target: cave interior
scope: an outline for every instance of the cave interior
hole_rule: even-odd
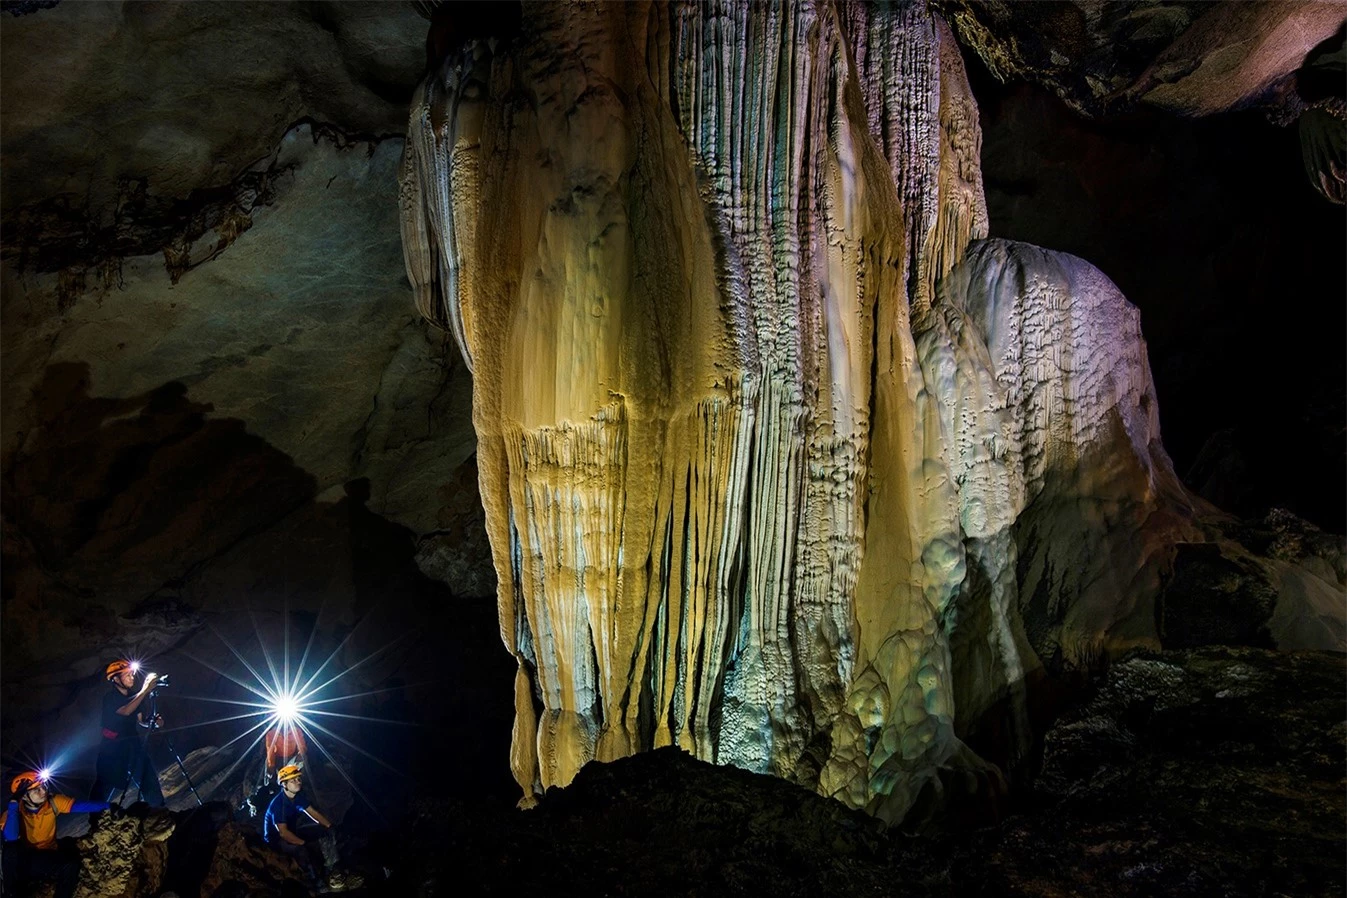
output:
[[[93,785],[108,663],[124,658],[171,677],[155,694],[163,728],[144,734],[167,804],[58,819],[82,857],[77,896],[303,896],[301,871],[259,841],[263,735],[285,702],[309,736],[305,789],[336,825],[342,864],[365,878],[359,894],[846,895],[1343,895],[1347,872],[1347,401],[1347,14],[1338,2],[906,0],[698,3],[3,0],[0,10],[0,773],[50,769],[53,791],[83,799]]]

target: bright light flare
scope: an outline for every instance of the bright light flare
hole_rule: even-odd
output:
[[[302,716],[303,708],[300,700],[290,693],[280,693],[271,703],[271,710],[277,721],[282,724],[291,725],[299,721]]]
[[[141,669],[141,665],[139,661],[132,660],[130,663],[130,671],[134,674],[138,674]]]
[[[39,780],[44,785],[52,779],[52,770],[45,767],[37,771]]]
[[[325,659],[309,672],[310,658],[318,628],[313,626],[297,667],[292,668],[290,656],[289,617],[285,615],[284,657],[274,660],[253,619],[254,630],[265,664],[265,673],[214,627],[210,628],[252,679],[226,671],[202,658],[188,656],[251,694],[252,698],[239,699],[208,696],[184,696],[192,699],[234,706],[240,713],[171,729],[184,729],[239,720],[246,729],[217,749],[226,752],[237,744],[245,746],[220,778],[226,781],[270,734],[279,730],[301,734],[307,742],[378,816],[382,816],[323,742],[337,742],[394,773],[399,773],[380,758],[319,722],[320,717],[340,718],[380,724],[411,725],[408,721],[392,721],[329,710],[330,705],[392,690],[379,689],[359,693],[322,697],[331,687],[381,656],[392,652],[410,633],[374,650],[352,664],[343,665],[337,662],[361,625],[353,626]]]

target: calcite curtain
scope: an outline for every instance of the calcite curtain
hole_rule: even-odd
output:
[[[956,735],[955,710],[1006,701],[1015,719],[1022,671],[1046,649],[1079,661],[1111,639],[1118,594],[1096,574],[1148,577],[1163,538],[1102,547],[1077,536],[1055,549],[1053,527],[1106,532],[1118,521],[1152,517],[1161,496],[1182,494],[1163,454],[1135,310],[1090,266],[1063,256],[986,238],[977,110],[950,30],[921,3],[531,3],[513,41],[469,40],[427,78],[413,105],[400,189],[406,264],[421,313],[453,332],[472,369],[480,483],[499,586],[501,637],[518,662],[512,767],[528,802],[542,789],[568,783],[584,763],[674,743],[704,759],[786,777],[891,821],[901,819],[946,766],[974,762]],[[1047,512],[1102,494],[1083,522]],[[1114,461],[1057,483],[1092,452]],[[1033,533],[1022,559],[1013,528]]]

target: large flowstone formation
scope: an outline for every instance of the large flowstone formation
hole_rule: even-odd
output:
[[[473,40],[451,52],[423,85],[412,110],[402,176],[403,234],[408,271],[422,314],[452,331],[473,371],[480,485],[498,578],[501,636],[518,662],[512,768],[526,795],[570,782],[583,763],[676,743],[701,758],[786,777],[891,821],[902,818],[945,767],[978,763],[958,738],[984,709],[1005,708],[1016,744],[1026,744],[1023,679],[1033,667],[1073,665],[1157,639],[1154,598],[1176,542],[1200,538],[1193,508],[1161,446],[1156,403],[1137,313],[1103,274],[1077,258],[986,238],[976,107],[950,30],[922,4],[780,3],[534,5],[512,42]]]

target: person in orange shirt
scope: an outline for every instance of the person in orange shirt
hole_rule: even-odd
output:
[[[308,766],[307,745],[300,727],[288,719],[278,720],[264,734],[263,739],[265,754],[264,768],[261,783],[245,803],[250,816],[255,817],[265,808],[280,788],[275,778],[278,767],[293,765]]]
[[[264,736],[265,754],[265,778],[269,781],[273,779],[278,767],[288,765],[308,766],[307,747],[303,734],[299,727],[288,721],[277,722]]]
[[[11,798],[5,811],[0,814],[0,830],[3,834],[3,868],[5,896],[18,895],[20,887],[35,880],[55,879],[55,898],[72,898],[78,882],[81,860],[68,839],[58,843],[56,836],[57,814],[102,812],[109,809],[109,803],[96,801],[80,801],[64,795],[48,793],[45,777],[41,773],[29,771],[16,776],[11,783]]]

